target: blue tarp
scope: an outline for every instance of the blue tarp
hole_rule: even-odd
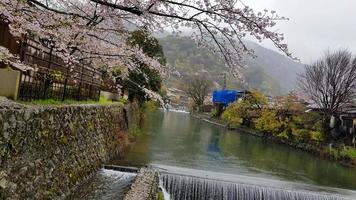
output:
[[[226,106],[227,106],[231,103],[237,100],[237,97],[238,91],[234,90],[217,90],[213,92],[213,103],[222,103]]]

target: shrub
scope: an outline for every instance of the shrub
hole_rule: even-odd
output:
[[[289,125],[292,130],[292,136],[293,134],[295,140],[299,142],[307,143],[312,142],[318,144],[322,143],[324,140],[323,128],[322,123],[322,118],[320,114],[313,112],[309,112],[311,113],[305,113],[294,116],[293,116],[291,121]]]
[[[229,105],[222,115],[222,119],[227,122],[231,125],[241,125],[251,126],[250,122],[255,118],[259,118],[261,114],[261,110],[266,106],[267,102],[266,98],[262,93],[255,91],[254,90],[251,94],[247,95],[246,99],[241,101],[235,102]]]
[[[210,113],[212,117],[216,117],[217,115],[217,109],[213,108],[211,111],[211,113]]]
[[[315,142],[317,144],[319,144],[323,142],[324,138],[324,136],[322,132],[318,131],[310,131],[311,140]]]
[[[258,118],[254,120],[255,126],[256,129],[264,133],[269,133],[274,135],[278,135],[280,133],[283,126],[283,122],[280,122],[277,116],[277,111],[273,110],[268,110],[266,109],[262,111],[261,117]]]
[[[144,109],[146,112],[150,112],[155,111],[158,107],[157,102],[152,100],[148,100],[150,101],[146,101],[144,104]]]
[[[296,140],[296,141],[304,143],[310,142],[311,138],[310,130],[304,129],[294,129],[293,132],[294,137]]]
[[[285,129],[285,130],[281,132],[281,133],[277,135],[277,139],[278,138],[282,140],[289,140],[290,138],[290,129]]]
[[[311,129],[319,132],[322,133],[323,136],[324,132],[323,124],[322,120],[320,120],[315,123],[314,124]]]
[[[303,129],[316,130],[321,131],[322,125],[322,119],[321,115],[315,112],[311,112],[307,113],[304,113],[299,115],[293,116],[292,121],[294,127],[293,128]]]
[[[344,147],[340,152],[340,156],[346,158],[348,158],[352,160],[356,159],[356,149],[352,147]]]
[[[230,127],[235,127],[241,125],[243,121],[239,114],[237,112],[236,114],[236,109],[235,104],[232,104],[224,111],[221,117],[222,119],[223,120],[228,123]]]

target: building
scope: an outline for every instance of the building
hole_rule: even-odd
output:
[[[355,139],[356,135],[356,105],[354,104],[350,104],[344,109],[340,116],[341,124],[340,126],[342,131],[353,138],[353,142],[354,144],[356,143]]]
[[[217,115],[219,116],[226,108],[228,106],[232,103],[241,99],[241,100],[247,97],[245,96],[250,93],[250,92],[246,90],[242,91],[234,90],[215,90],[214,92],[213,90],[212,101],[213,103],[215,108],[217,111]]]
[[[0,19],[0,80],[7,80],[0,83],[0,95],[16,99],[24,100],[43,99],[49,99],[47,98],[62,100],[67,99],[86,100],[88,99],[95,100],[99,99],[102,82],[102,73],[89,64],[84,62],[69,65],[62,60],[54,50],[53,46],[49,45],[46,41],[40,38],[27,36],[17,37],[12,36],[9,29],[9,24]],[[9,97],[8,87],[16,85],[11,93],[15,93]]]
[[[177,108],[188,108],[189,106],[189,98],[184,91],[176,88],[168,88],[167,91],[167,96],[168,96],[170,100],[170,104],[174,107]]]

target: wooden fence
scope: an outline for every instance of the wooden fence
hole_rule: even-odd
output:
[[[25,38],[19,39],[15,38],[10,34],[8,26],[6,23],[0,21],[0,45],[8,48],[11,53],[18,55],[22,62],[32,67],[34,70],[22,72],[21,75],[21,81],[19,91],[19,99],[27,101],[27,100],[38,99],[52,99],[63,100],[67,99],[86,100],[98,100],[100,95],[102,74],[90,65],[81,63],[71,66],[66,65],[63,60],[54,53],[52,48],[37,39],[31,39]]]

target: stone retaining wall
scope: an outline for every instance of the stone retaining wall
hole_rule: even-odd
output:
[[[122,106],[118,105],[103,106],[99,105],[83,105],[81,106],[70,106],[52,107],[28,106],[0,107],[0,199],[62,199],[75,186],[81,181],[102,166],[102,163],[121,152],[127,144],[127,127],[126,112]]]

